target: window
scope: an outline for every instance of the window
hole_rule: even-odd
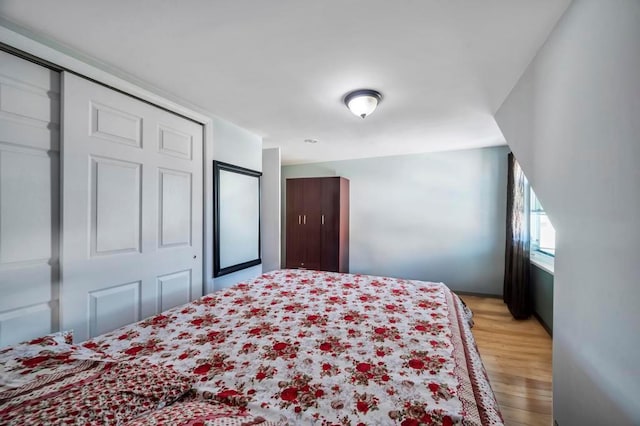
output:
[[[530,188],[530,226],[531,252],[540,252],[551,256],[555,256],[555,230],[550,221],[547,215],[535,194],[532,188]]]

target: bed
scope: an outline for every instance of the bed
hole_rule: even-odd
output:
[[[93,353],[114,365],[137,366],[143,369],[174,374],[184,386],[165,397],[154,399],[149,411],[131,414],[128,419],[136,424],[161,424],[163,419],[171,418],[175,424],[197,417],[210,425],[223,418],[239,419],[237,424],[400,425],[436,424],[501,425],[503,421],[471,333],[471,314],[458,297],[443,284],[381,277],[300,270],[280,270],[203,297],[195,301],[85,342],[77,349]],[[0,397],[0,420],[4,405]]]

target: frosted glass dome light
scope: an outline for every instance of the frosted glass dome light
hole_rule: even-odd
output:
[[[345,96],[344,101],[345,104],[354,115],[364,118],[372,113],[376,108],[378,104],[382,99],[382,95],[377,91],[369,89],[364,89],[362,90],[358,90],[351,92]]]

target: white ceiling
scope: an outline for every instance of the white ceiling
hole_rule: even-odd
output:
[[[0,0],[0,15],[15,24],[148,83],[262,136],[265,147],[281,146],[284,163],[302,163],[478,147],[505,144],[493,116],[571,0],[230,0],[226,1],[198,0]],[[379,90],[385,98],[376,111],[364,120],[352,115],[341,102],[347,92],[361,87]],[[303,143],[307,137],[320,140],[317,144]]]

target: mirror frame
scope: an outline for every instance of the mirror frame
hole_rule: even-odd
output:
[[[252,170],[230,164],[217,161],[213,161],[213,177],[214,183],[213,188],[214,192],[213,197],[214,206],[213,211],[214,232],[213,245],[213,261],[214,265],[213,274],[213,278],[218,277],[257,265],[261,264],[261,179],[262,173],[257,171]],[[258,243],[258,254],[257,258],[237,264],[228,266],[221,268],[220,259],[220,229],[226,225],[220,222],[220,171],[226,171],[256,178],[258,185],[258,233],[257,237]]]

